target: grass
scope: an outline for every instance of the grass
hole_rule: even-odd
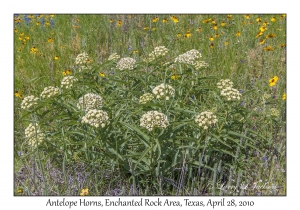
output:
[[[176,15],[178,22],[170,15],[45,15],[15,15],[14,62],[14,87],[17,92],[14,103],[14,143],[15,195],[79,195],[81,190],[85,188],[90,189],[88,195],[286,195],[286,101],[281,99],[286,91],[286,23],[285,16],[281,14],[267,15]],[[108,113],[110,123],[103,128],[96,128],[80,122],[87,111],[77,109],[77,100],[87,93],[95,93],[102,97],[102,110]],[[140,126],[140,119],[145,112],[155,110],[168,116],[169,126],[164,129],[155,128],[151,132]],[[155,99],[145,104],[139,104],[139,97],[145,93],[151,93],[154,87],[162,83],[171,85],[176,93],[168,100]],[[31,95],[39,97],[44,88],[49,86],[60,87],[57,97],[47,99],[41,99],[36,107],[27,110],[21,109],[22,98]],[[174,63],[174,58],[192,49],[200,50],[201,58],[209,66],[197,69],[192,65]],[[221,79],[230,79],[233,83],[233,87],[242,94],[240,101],[228,102],[221,96],[216,84]],[[28,145],[24,132],[29,123],[36,123],[45,134],[45,140],[37,147]],[[204,111],[210,111],[218,117],[218,122],[207,130],[200,127],[195,123],[195,116]],[[116,70],[117,61],[109,61],[107,57],[116,52],[121,58],[130,57],[136,59],[136,65],[133,70]],[[78,79],[72,89],[64,90],[60,84],[67,70]],[[80,71],[80,67],[75,62],[77,55],[85,51],[90,59],[86,64],[91,70]],[[151,61],[147,61],[150,53],[158,46],[166,46],[168,53]],[[269,80],[278,76],[278,81],[271,88]],[[39,135],[35,132],[35,141]],[[171,78],[177,74],[176,80]]]

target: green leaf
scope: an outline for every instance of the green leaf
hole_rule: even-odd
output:
[[[138,133],[142,138],[143,141],[144,139],[143,143],[144,141],[145,145],[149,147],[149,145],[150,137],[146,134],[140,130],[140,129],[133,125],[128,124],[128,123],[123,122],[119,122],[122,124],[131,130],[132,130]]]
[[[244,146],[240,144],[240,142],[239,141],[228,136],[224,138],[228,138],[226,139],[230,140],[234,142],[241,147],[244,148]]]
[[[121,161],[124,161],[123,157],[115,150],[111,147],[109,147],[108,150],[112,153],[116,155]]]
[[[231,135],[243,138],[253,141],[254,140],[246,136],[233,131],[229,131],[227,132],[230,136]]]
[[[143,152],[143,153],[138,160],[135,165],[134,170],[136,169],[136,168],[139,164],[141,160],[145,157],[148,152],[149,154],[149,151],[153,148],[149,147]]]
[[[262,154],[263,152],[261,150],[254,146],[248,143],[245,143],[246,145],[256,150]]]
[[[220,149],[221,152],[222,150],[222,152],[227,154],[235,158],[237,156],[233,154],[232,153],[227,151],[223,149]]]
[[[206,165],[205,164],[204,166],[202,162],[202,168],[203,167],[210,170],[214,172],[215,170],[212,168]],[[200,164],[199,161],[194,161],[192,164],[198,168]]]
[[[216,139],[221,143],[226,146],[230,148],[232,148],[232,147],[220,139],[220,137],[213,134],[211,134],[214,138],[215,136],[215,140]]]
[[[267,141],[266,137],[262,136],[262,135],[250,129],[247,131],[249,132],[260,137],[264,140]]]
[[[236,136],[238,137],[247,139],[253,142],[254,142],[254,140],[244,135],[237,133],[233,131],[228,131],[228,134],[231,135]],[[262,151],[256,147],[248,143],[245,143],[246,145],[258,151],[258,152],[262,153]],[[248,129],[247,131],[249,131]]]
[[[157,145],[158,149],[158,155],[157,160],[160,158],[161,154],[161,146],[158,139],[156,138],[155,137],[155,141]]]

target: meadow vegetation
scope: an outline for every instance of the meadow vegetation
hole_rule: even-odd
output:
[[[14,19],[14,183],[15,195],[230,195],[286,195],[286,14],[251,15],[235,14],[162,15],[148,14],[139,15],[119,14],[108,15],[46,14],[41,15],[15,14]]]

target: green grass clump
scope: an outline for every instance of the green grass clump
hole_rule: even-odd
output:
[[[285,187],[286,99],[285,33],[286,29],[285,15],[270,15],[41,15],[15,15],[15,101],[14,105],[15,131],[15,194],[28,195],[79,195],[81,190],[88,188],[90,195],[286,195]],[[264,189],[258,186],[266,183],[270,188]],[[34,102],[28,96],[37,98]],[[233,190],[232,186],[238,186],[237,190]],[[227,83],[221,84],[224,79]]]

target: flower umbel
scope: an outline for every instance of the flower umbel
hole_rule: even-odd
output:
[[[169,125],[169,122],[166,115],[157,111],[149,111],[143,115],[142,116],[140,120],[140,125],[141,127],[145,127],[147,130],[152,131],[154,127],[165,128]]]
[[[228,87],[232,87],[233,86],[233,82],[228,79],[222,79],[217,83],[217,87],[220,89],[223,89]]]
[[[158,46],[160,47],[156,47],[155,46],[154,51],[152,51],[149,55],[148,61],[150,62],[156,59],[157,58],[161,57],[166,55],[169,51],[165,46]]]
[[[175,63],[184,63],[192,65],[194,65],[194,64],[197,59],[202,57],[201,53],[198,51],[194,49],[191,50],[186,52],[187,53],[182,54],[175,58]]]
[[[217,119],[216,117],[212,112],[208,111],[203,111],[205,112],[202,112],[198,115],[196,116],[195,121],[198,125],[204,129],[208,129],[208,127],[210,127],[219,121]]]
[[[78,81],[78,79],[76,77],[72,76],[67,76],[63,78],[61,82],[61,88],[65,88],[68,89],[72,87],[74,83]]]
[[[89,57],[87,53],[84,52],[78,55],[77,56],[75,60],[75,64],[78,65],[86,65],[88,63]]]
[[[197,71],[198,70],[202,68],[208,67],[208,64],[204,61],[197,61],[194,63],[194,67]]]
[[[56,95],[58,95],[59,91],[59,89],[55,87],[51,86],[47,87],[46,86],[40,96],[43,98],[48,98],[52,97]]]
[[[44,134],[39,130],[37,122],[35,125],[31,123],[30,123],[28,127],[25,130],[25,136],[28,140],[28,144],[33,147],[37,146],[38,145],[42,142],[44,138]]]
[[[37,104],[37,101],[40,99],[32,95],[31,95],[26,97],[22,100],[21,107],[23,109],[28,109],[33,106]]]
[[[81,123],[88,124],[92,126],[97,128],[101,126],[103,128],[107,125],[109,124],[109,119],[108,115],[105,111],[93,109],[92,109],[88,111],[86,115],[82,117]]]
[[[89,93],[83,96],[84,97],[79,98],[79,100],[77,104],[77,107],[80,109],[90,110],[93,109],[100,109],[102,106],[102,100],[101,96],[91,93]]]
[[[206,62],[198,60],[202,57],[202,56],[200,52],[198,50],[192,49],[192,50],[185,52],[187,53],[182,54],[175,58],[175,63],[181,63],[188,64],[194,66],[194,68],[198,70],[203,67],[207,67],[209,65]]]
[[[240,100],[241,94],[238,90],[231,87],[227,87],[221,90],[221,96],[224,96],[226,99],[227,100],[229,101]]]
[[[278,109],[274,108],[271,108],[270,111],[270,115],[276,117],[278,117],[280,113]]]
[[[121,58],[119,62],[117,64],[116,68],[120,70],[129,69],[127,70],[132,70],[135,66],[135,64],[136,60],[132,58],[128,57],[124,58]]]
[[[172,96],[173,96],[175,92],[174,88],[171,86],[163,83],[155,87],[152,91],[152,92],[156,97],[157,99],[166,98],[164,99],[169,100],[171,95]]]
[[[141,97],[140,95],[139,102],[141,104],[145,104],[150,101],[153,100],[154,97],[153,94],[149,93],[147,93],[143,94]]]

